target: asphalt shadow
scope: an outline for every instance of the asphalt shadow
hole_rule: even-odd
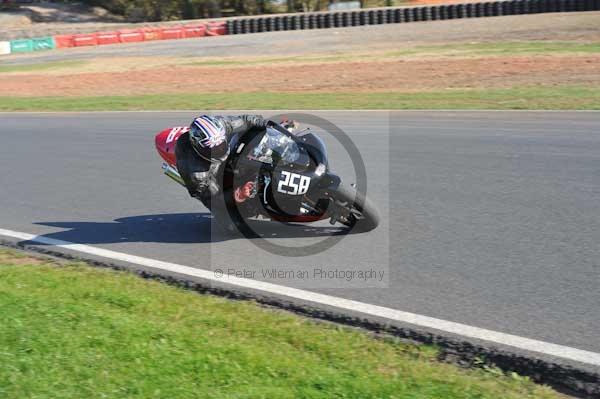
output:
[[[172,214],[141,215],[118,218],[108,222],[71,221],[38,222],[34,224],[60,228],[65,230],[58,232],[43,234],[43,237],[64,241],[83,244],[103,244],[135,242],[194,244],[226,241],[236,239],[246,239],[238,233],[225,233],[216,227],[210,213],[178,213]],[[265,220],[248,220],[248,224],[260,237],[269,239],[286,238],[306,238],[325,237],[333,235],[347,234],[348,230],[342,227],[305,224],[282,223]]]

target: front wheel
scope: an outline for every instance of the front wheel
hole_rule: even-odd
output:
[[[367,232],[375,229],[379,223],[379,215],[375,207],[372,202],[360,193],[341,184],[334,194],[334,206],[335,212],[333,216],[335,220],[349,227],[356,232]]]

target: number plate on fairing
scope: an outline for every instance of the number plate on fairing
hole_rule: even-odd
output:
[[[281,174],[277,189],[278,192],[290,195],[304,195],[308,190],[310,185],[311,177],[305,176],[287,171],[282,171]]]

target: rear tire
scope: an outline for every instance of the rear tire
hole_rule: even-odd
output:
[[[351,212],[347,222],[343,222],[340,220],[341,223],[351,228],[352,231],[357,232],[367,232],[375,229],[379,224],[380,218],[377,210],[374,205],[370,200],[360,193],[341,184],[336,191],[335,196],[335,200],[338,206],[342,206]]]

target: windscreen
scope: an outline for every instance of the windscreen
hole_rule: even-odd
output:
[[[298,146],[293,139],[279,131],[272,128],[267,128],[266,132],[259,143],[250,153],[247,158],[269,164],[273,164],[274,160],[282,162],[287,164],[291,164],[298,160],[300,156],[300,151]]]

